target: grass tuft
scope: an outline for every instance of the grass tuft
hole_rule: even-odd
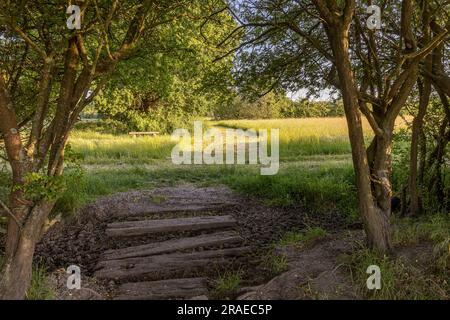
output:
[[[449,284],[446,279],[421,268],[417,268],[402,258],[392,258],[387,256],[383,256],[374,251],[363,248],[349,255],[340,257],[344,265],[348,266],[351,272],[355,286],[364,298],[378,300],[422,300],[449,299],[450,295]],[[381,273],[381,290],[368,290],[366,282],[370,275],[366,273],[367,268],[372,265],[376,265],[380,267]]]
[[[48,282],[46,269],[42,266],[38,266],[33,268],[32,275],[32,280],[31,285],[28,291],[26,296],[27,300],[51,300],[55,299],[55,295],[53,291]]]
[[[221,275],[215,280],[214,285],[214,289],[213,291],[215,296],[219,299],[231,299],[235,297],[242,284],[242,271],[238,270],[239,271],[230,272],[228,271]]]
[[[312,227],[303,232],[290,232],[284,235],[280,241],[278,245],[282,247],[292,246],[297,247],[307,247],[324,238],[329,234],[323,229],[319,227]]]

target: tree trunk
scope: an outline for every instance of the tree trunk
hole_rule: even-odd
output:
[[[413,120],[411,144],[410,159],[410,177],[409,181],[410,201],[410,213],[412,216],[416,216],[420,214],[422,210],[421,205],[421,197],[419,189],[421,187],[418,183],[418,166],[419,148],[420,138],[423,126],[423,122],[427,111],[431,93],[431,82],[425,78],[423,85],[419,83],[420,95],[420,100],[418,114]]]
[[[36,245],[39,240],[40,234],[45,221],[53,207],[53,203],[42,201],[35,205],[31,210],[29,217],[18,234],[16,245],[14,248],[10,247],[5,259],[6,260],[2,270],[0,284],[0,299],[5,300],[20,299],[24,299],[31,282],[32,268],[33,257]],[[15,233],[10,233],[11,236],[15,236]]]
[[[336,65],[339,78],[340,89],[342,94],[349,133],[352,152],[352,156],[355,173],[358,192],[359,210],[363,221],[369,247],[374,248],[380,252],[385,253],[389,252],[391,248],[390,239],[390,206],[391,194],[389,174],[389,163],[390,147],[389,143],[381,143],[377,142],[374,160],[374,165],[381,160],[378,166],[377,174],[382,181],[382,187],[378,188],[380,191],[375,198],[373,192],[371,173],[367,151],[365,145],[361,114],[359,109],[358,90],[355,82],[350,60],[348,54],[348,32],[340,30],[330,30],[329,33],[331,40],[334,57],[336,61],[340,61]]]

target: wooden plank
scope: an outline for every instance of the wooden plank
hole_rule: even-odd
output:
[[[212,230],[221,228],[232,227],[236,225],[236,221],[231,215],[227,215],[223,216],[208,216],[172,219],[166,219],[135,221],[130,221],[111,223],[107,225],[106,234],[110,237],[122,237],[139,236],[163,233],[172,232],[193,231],[208,230]]]
[[[135,137],[138,136],[154,136],[159,135],[159,132],[129,132],[128,134]]]
[[[167,280],[146,282],[128,283],[124,284],[119,287],[119,295],[113,299],[117,300],[155,300],[178,299],[187,299],[208,294],[207,283],[207,278],[187,278],[185,279],[173,279]]]
[[[192,237],[177,239],[154,243],[114,250],[107,250],[102,256],[101,260],[119,260],[127,258],[140,257],[175,252],[175,251],[191,249],[201,247],[218,246],[228,244],[237,244],[242,242],[242,238],[233,231],[227,231],[210,234],[206,234]]]
[[[161,279],[163,275],[168,275],[179,272],[191,272],[195,271],[216,265],[225,265],[232,262],[232,258],[240,258],[251,252],[251,247],[236,248],[217,250],[210,250],[192,253],[177,253],[136,258],[131,258],[120,260],[110,260],[100,262],[98,266],[101,268],[94,273],[95,277],[102,279],[112,279],[120,281],[129,279],[146,278],[150,278],[153,280]]]

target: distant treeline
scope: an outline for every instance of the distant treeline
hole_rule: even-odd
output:
[[[344,111],[342,101],[315,101],[304,99],[294,101],[284,95],[272,92],[260,98],[252,100],[238,96],[229,104],[221,106],[215,111],[214,116],[217,120],[234,119],[262,119],[285,118],[299,118],[322,117],[335,117],[344,116]]]
[[[221,103],[209,101],[202,95],[188,94],[191,98],[180,103],[160,101],[151,104],[141,99],[136,98],[137,94],[129,95],[131,99],[111,98],[104,101],[102,96],[96,99],[95,103],[81,114],[83,119],[94,118],[104,120],[100,123],[78,125],[77,127],[101,127],[102,123],[111,131],[121,133],[134,130],[143,131],[158,131],[162,133],[171,133],[174,129],[184,127],[191,124],[196,118],[211,117],[217,120],[244,119],[306,118],[319,117],[339,117],[344,116],[342,101],[317,101],[302,99],[295,101],[282,94],[271,92],[261,98],[253,99],[230,93]],[[121,89],[122,96],[127,89]]]

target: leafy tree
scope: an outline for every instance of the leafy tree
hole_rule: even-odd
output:
[[[219,105],[225,105],[233,97],[231,70],[233,63],[232,56],[213,63],[214,58],[232,46],[218,50],[214,44],[236,26],[234,21],[227,12],[221,12],[213,23],[203,24],[204,20],[191,18],[207,16],[210,9],[203,4],[193,3],[185,14],[172,23],[161,27],[155,32],[147,36],[137,50],[133,58],[126,61],[118,68],[103,93],[96,98],[94,106],[105,116],[128,124],[130,129],[169,132],[190,122],[193,118],[210,115]]]
[[[11,191],[7,213],[9,218],[5,250],[6,255],[0,282],[0,299],[24,298],[30,282],[32,261],[36,243],[39,239],[44,222],[58,198],[64,166],[64,151],[69,134],[83,109],[97,96],[123,61],[130,58],[143,40],[150,39],[152,34],[158,34],[159,30],[186,13],[185,9],[195,2],[186,0],[132,1],[123,0],[71,1],[67,3],[54,0],[47,1],[29,0],[14,1],[6,0],[0,2],[0,128],[7,160],[11,168]],[[79,5],[81,14],[81,29],[68,30],[66,23],[66,9],[69,4]],[[129,64],[130,77],[138,66]]]

